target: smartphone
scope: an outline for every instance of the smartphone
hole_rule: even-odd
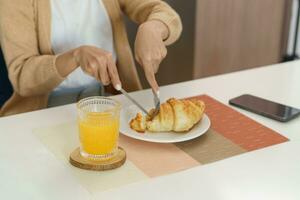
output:
[[[300,115],[300,109],[295,108],[285,105],[277,103],[258,97],[247,94],[245,94],[230,100],[229,103],[230,104],[249,111],[278,121],[285,122],[289,121],[294,118]]]

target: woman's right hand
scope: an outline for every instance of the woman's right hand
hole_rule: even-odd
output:
[[[120,88],[121,84],[116,65],[113,59],[113,57],[111,53],[99,48],[91,46],[81,46],[73,51],[73,56],[78,66],[81,66],[82,70],[88,74],[92,76],[102,83],[104,85],[108,85],[112,83],[115,88]]]

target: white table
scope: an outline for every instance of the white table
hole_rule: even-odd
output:
[[[300,200],[300,117],[288,123],[281,123],[238,109],[239,111],[288,137],[292,141],[244,154],[210,164],[198,167],[178,173],[132,184],[113,190],[97,194],[93,197],[78,183],[69,172],[32,133],[32,129],[75,120],[76,116],[75,104],[2,118],[0,120],[0,199],[57,199],[134,199],[190,199],[237,200],[244,199]],[[230,98],[246,93],[252,94],[300,108],[300,62],[290,62],[251,70],[223,75],[166,86],[161,88],[162,100],[171,97],[183,97],[197,95],[205,93],[227,104]],[[145,90],[131,94],[138,100],[150,105],[152,103],[149,90]],[[122,96],[114,96],[125,105],[130,103]]]

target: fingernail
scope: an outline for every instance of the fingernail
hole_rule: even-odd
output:
[[[121,86],[120,84],[117,84],[115,87],[116,90],[119,91],[120,91],[122,87]]]

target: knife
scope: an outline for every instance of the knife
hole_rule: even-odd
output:
[[[125,97],[126,97],[133,103],[138,107],[147,115],[148,115],[148,113],[146,109],[144,108],[134,99],[121,87],[118,85],[116,88],[116,90],[120,91]]]
[[[155,108],[152,114],[151,119],[152,119],[159,113],[160,109],[160,104],[159,91],[155,91],[157,92],[153,92],[154,98],[154,102]]]

